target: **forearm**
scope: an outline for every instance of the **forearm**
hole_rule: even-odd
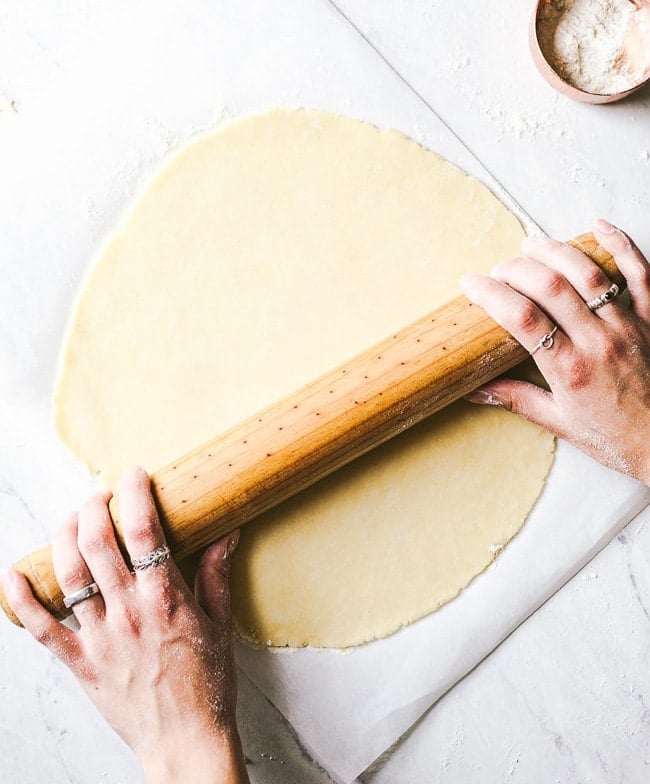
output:
[[[143,771],[145,784],[185,784],[190,781],[194,784],[250,784],[238,733],[234,732],[227,738],[200,739],[195,737],[189,737],[186,742],[161,744],[160,748],[140,758]]]
[[[643,461],[639,468],[638,478],[643,482],[650,488],[650,454],[648,454]]]

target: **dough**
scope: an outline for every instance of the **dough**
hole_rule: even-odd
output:
[[[319,111],[272,111],[233,122],[187,146],[156,176],[94,264],[77,303],[64,346],[55,396],[55,426],[70,450],[114,487],[123,468],[138,461],[151,472],[458,294],[457,278],[465,271],[484,270],[517,253],[523,233],[519,223],[483,185],[399,133]],[[504,411],[460,403],[403,435],[245,527],[233,567],[233,606],[237,630],[247,638],[275,645],[345,647],[389,634],[453,598],[517,532],[538,495],[552,459],[553,438]]]

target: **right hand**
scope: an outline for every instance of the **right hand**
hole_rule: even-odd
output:
[[[500,264],[490,275],[467,275],[461,283],[467,297],[482,308],[531,352],[551,391],[521,380],[501,378],[491,382],[467,397],[472,402],[501,406],[533,421],[614,469],[650,484],[650,265],[626,233],[601,220],[597,221],[593,231],[599,244],[611,253],[627,283],[632,306],[628,308],[621,297],[592,311],[586,305],[609,288],[611,283],[603,271],[586,255],[568,245],[549,239],[524,239],[522,257]],[[541,337],[550,333],[555,326],[559,328],[547,350],[537,348]]]

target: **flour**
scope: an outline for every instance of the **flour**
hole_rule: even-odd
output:
[[[594,94],[611,94],[627,90],[639,84],[644,78],[648,64],[647,48],[641,61],[636,52],[628,51],[628,42],[646,34],[650,12],[648,8],[639,8],[630,0],[548,0],[541,8],[537,23],[538,39],[543,53],[549,63],[563,79],[578,88]]]
[[[7,97],[0,95],[0,112],[12,112],[17,115],[18,111],[16,101]]]

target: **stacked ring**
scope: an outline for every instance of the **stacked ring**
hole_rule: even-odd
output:
[[[100,589],[95,581],[71,594],[64,596],[63,601],[65,607],[69,609],[91,597],[100,593]]]
[[[159,565],[166,561],[170,556],[170,548],[166,545],[164,545],[147,554],[139,557],[133,557],[131,561],[134,571],[141,571],[151,567],[154,567]]]
[[[615,300],[618,295],[620,290],[618,284],[614,283],[610,286],[611,287],[594,299],[586,303],[588,309],[593,312],[594,311]]]
[[[550,332],[545,334],[532,349],[530,352],[530,355],[534,354],[538,349],[543,348],[547,350],[551,349],[554,344],[554,336],[558,329],[557,324]]]

